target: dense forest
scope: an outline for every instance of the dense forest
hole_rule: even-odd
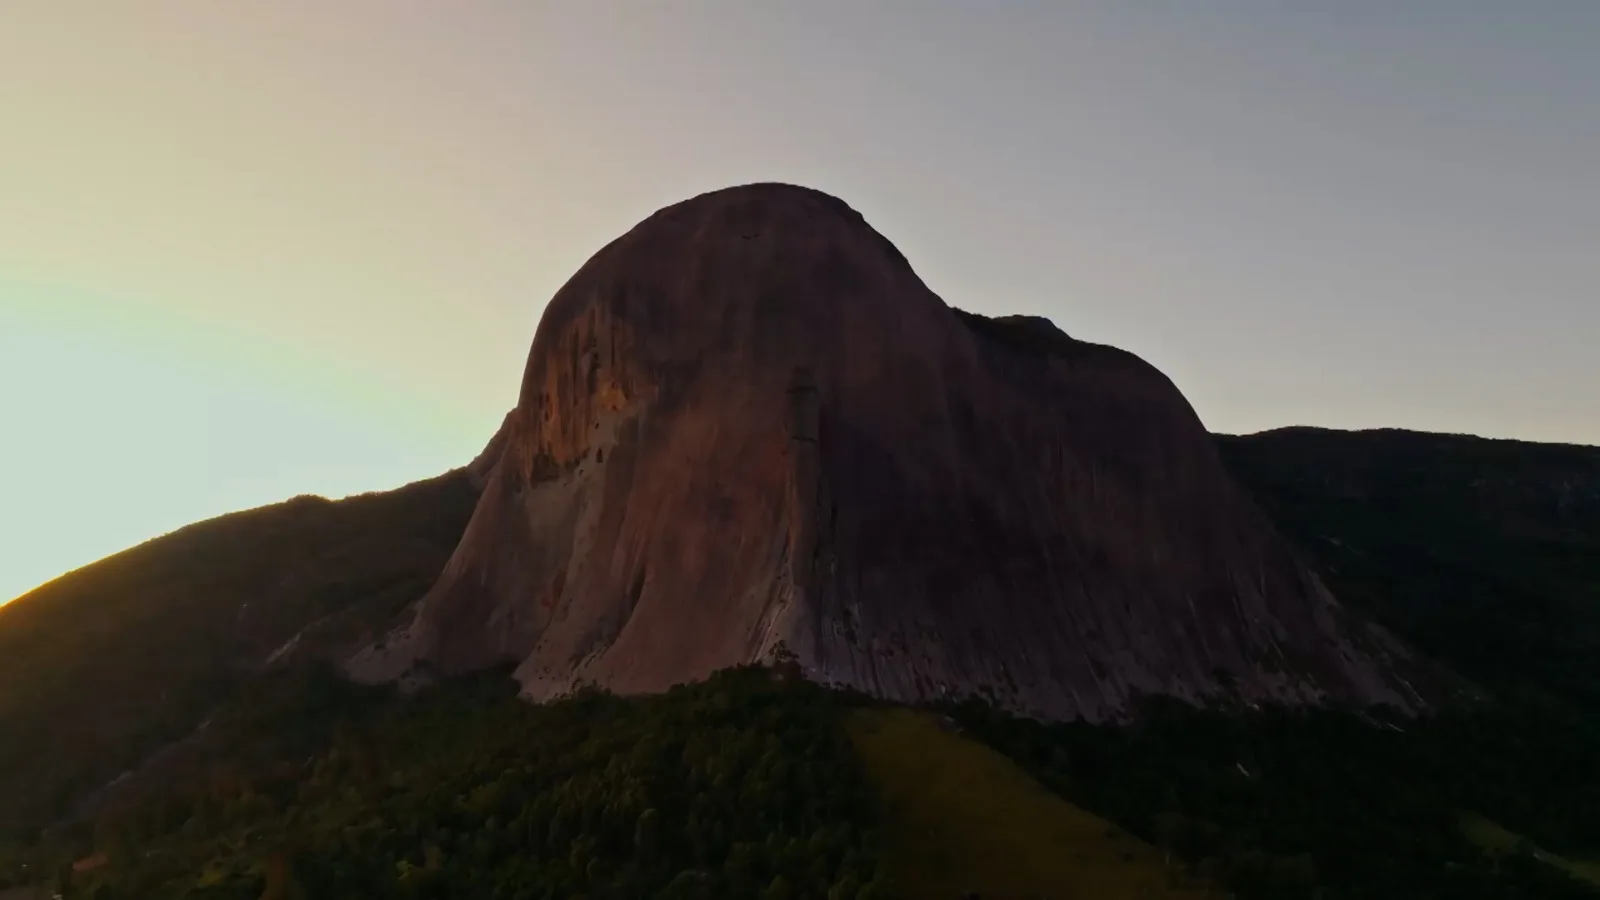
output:
[[[1587,723],[1505,710],[1459,711],[1419,721],[1329,710],[1200,711],[1171,702],[1152,702],[1135,726],[1123,728],[1044,724],[1003,715],[974,703],[951,712],[971,732],[1012,756],[1054,791],[1129,829],[1245,898],[1478,898],[1587,897],[1600,892],[1600,869],[1580,862],[1600,849],[1600,733]],[[1509,845],[1497,845],[1487,830],[1495,825],[1497,834],[1515,835]]]
[[[733,671],[663,696],[625,700],[590,692],[545,707],[522,703],[504,671],[438,686],[404,703],[382,690],[358,689],[325,672],[311,670],[268,680],[213,728],[229,734],[205,776],[105,814],[34,858],[70,896],[156,900],[160,898],[380,898],[771,897],[861,898],[881,895],[870,792],[839,723],[836,700],[819,687],[779,683],[765,670]]]
[[[99,898],[421,898],[782,897],[836,900],[891,897],[922,860],[888,852],[898,829],[927,826],[895,818],[861,764],[844,723],[851,711],[878,705],[759,669],[734,670],[660,696],[622,699],[592,691],[541,707],[520,702],[504,672],[439,684],[408,700],[312,668],[269,678],[212,726],[220,735],[203,773],[82,823],[19,855],[0,879],[27,880],[24,861],[72,896]],[[1213,884],[1239,898],[1559,898],[1596,896],[1600,870],[1583,862],[1600,846],[1600,736],[1589,723],[1540,711],[1474,710],[1415,720],[1339,711],[1211,710],[1155,702],[1133,727],[1049,725],[1009,716],[972,701],[942,710],[964,735],[1003,751],[1050,790],[1132,832],[1190,871],[1187,884]]]
[[[1218,438],[1222,460],[1272,518],[1315,562],[1341,601],[1374,617],[1432,658],[1445,663],[1506,703],[1560,703],[1600,717],[1600,448],[1397,431],[1342,432],[1297,427],[1250,436]]]

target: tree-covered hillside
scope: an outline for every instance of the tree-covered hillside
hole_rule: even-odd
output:
[[[1275,521],[1309,554],[1342,601],[1379,619],[1417,647],[1511,703],[1557,701],[1584,706],[1589,714],[1600,715],[1600,448],[1542,444],[1396,431],[1342,432],[1303,428],[1218,439],[1223,460]]]
[[[1045,724],[1012,718],[970,703],[952,713],[970,732],[1017,759],[1053,791],[1131,830],[1247,900],[1434,898],[1498,900],[1600,896],[1600,777],[1596,777],[1600,732],[1590,725],[1498,706],[1454,711],[1419,720],[1378,718],[1336,710],[1197,710],[1168,701],[1153,703],[1137,724],[1124,728]],[[1519,837],[1509,846],[1490,846],[1481,839],[1483,821]]]
[[[766,670],[731,671],[706,684],[630,701],[591,693],[541,707],[521,702],[504,671],[437,686],[406,702],[380,689],[359,689],[317,669],[277,675],[252,687],[215,727],[231,737],[214,748],[205,771],[185,784],[105,814],[62,846],[62,856],[36,864],[57,871],[72,857],[92,860],[89,870],[54,876],[73,892],[101,899],[327,897],[332,898],[871,897],[881,890],[872,798],[838,718],[835,698],[814,685],[777,683]]]
[[[811,898],[1095,896],[1104,900],[1221,896],[1266,900],[1578,898],[1597,895],[1592,864],[1600,847],[1600,783],[1592,774],[1600,739],[1590,728],[1489,708],[1398,724],[1336,711],[1201,711],[1160,703],[1132,727],[1052,726],[1010,717],[974,703],[924,715],[927,727],[903,729],[878,704],[757,669],[734,670],[657,697],[617,698],[590,692],[541,706],[521,702],[504,672],[438,684],[407,700],[386,689],[357,688],[318,668],[285,671],[249,687],[212,726],[219,736],[190,775],[21,854],[1,879],[39,873],[70,896],[164,900],[180,898]],[[973,741],[1001,750],[1037,782],[985,760]],[[1082,813],[1033,798],[1048,791],[1107,822],[1103,836]]]
[[[464,473],[455,473],[394,491],[334,501],[311,497],[202,522],[70,573],[0,608],[0,833],[33,828],[71,811],[81,800],[167,743],[194,730],[214,706],[259,674],[266,659],[301,633],[300,652],[340,645],[386,621],[429,588],[457,542],[476,501],[476,492]]]

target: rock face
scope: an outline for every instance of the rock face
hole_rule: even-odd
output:
[[[768,183],[713,192],[659,211],[592,257],[551,301],[537,330],[517,406],[473,469],[484,481],[483,497],[454,557],[407,627],[351,660],[350,672],[370,681],[512,663],[527,695],[542,699],[593,682],[623,693],[661,690],[721,668],[792,653],[807,676],[900,701],[981,694],[1015,710],[1052,718],[1116,719],[1140,694],[1280,700],[1421,703],[1397,672],[1406,650],[1345,612],[1223,471],[1207,432],[1177,389],[1159,372],[1127,352],[1073,340],[1042,319],[986,319],[952,310],[924,285],[901,254],[841,200],[803,188]]]

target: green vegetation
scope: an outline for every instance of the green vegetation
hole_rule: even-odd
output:
[[[955,897],[966,890],[985,898],[1090,897],[1102,899],[1204,897],[1208,892],[1186,880],[1157,850],[1046,790],[1006,757],[942,725],[938,717],[906,710],[859,710],[849,718],[849,731],[885,807],[886,865],[907,897]]]
[[[1413,645],[1473,679],[1507,703],[1559,703],[1600,716],[1600,448],[1537,444],[1395,431],[1335,432],[1312,429],[1288,429],[1254,436],[1219,438],[1223,461],[1283,529],[1313,556],[1339,598],[1387,625]]]
[[[68,878],[75,894],[100,899],[342,897],[385,898],[761,897],[842,900],[880,896],[872,795],[840,722],[837,698],[807,683],[779,683],[767,670],[734,670],[661,696],[626,700],[591,692],[540,707],[521,702],[504,672],[436,686],[408,702],[313,671],[275,677],[253,689],[218,726],[235,737],[205,777],[102,817],[90,834],[54,851],[58,861],[104,852],[109,864]]]
[[[1540,849],[1524,838],[1507,830],[1483,816],[1469,813],[1462,817],[1461,826],[1464,835],[1478,847],[1498,857],[1526,855],[1567,872],[1574,877],[1600,888],[1600,863],[1570,860]]]
[[[404,700],[386,690],[355,687],[318,668],[282,671],[248,688],[214,720],[203,760],[182,783],[166,785],[11,859],[0,881],[23,882],[22,862],[71,886],[72,895],[100,898],[362,898],[785,897],[837,900],[892,897],[1202,897],[1276,898],[1547,898],[1595,897],[1583,863],[1600,847],[1600,735],[1583,723],[1496,707],[1401,722],[1331,710],[1224,713],[1157,701],[1133,726],[1048,725],[1005,715],[975,701],[948,709],[950,719],[884,706],[758,669],[737,670],[655,697],[619,698],[589,691],[542,707],[521,702],[504,672],[442,683]],[[74,874],[68,863],[98,855],[106,864]]]
[[[1014,316],[992,317],[953,308],[952,312],[974,334],[1015,350],[1044,357],[1053,356],[1071,358],[1090,351],[1110,349],[1074,340],[1047,319],[1031,316]]]
[[[1394,722],[1333,710],[1274,710],[1236,714],[1195,710],[1169,701],[1152,703],[1136,725],[1125,728],[1043,724],[1009,717],[972,703],[952,712],[970,732],[1010,755],[1058,793],[1186,861],[1242,898],[1493,898],[1593,896],[1591,887],[1528,854],[1485,854],[1461,829],[1462,810],[1479,810],[1572,859],[1590,858],[1600,846],[1600,779],[1594,778],[1594,760],[1600,757],[1600,736],[1593,728],[1535,712],[1494,709],[1454,712],[1426,720]]]
[[[300,649],[339,646],[390,617],[429,588],[457,542],[477,498],[464,474],[457,473],[390,492],[335,502],[308,497],[191,526],[62,577],[0,608],[0,836],[31,829],[70,811],[83,796],[140,763],[155,749],[193,730],[210,710],[252,677],[268,655],[311,625]]]

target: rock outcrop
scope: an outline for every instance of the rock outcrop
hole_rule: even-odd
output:
[[[622,692],[653,692],[731,666],[790,653],[810,677],[902,701],[980,694],[1019,711],[1052,718],[1116,719],[1141,694],[1420,705],[1399,671],[1408,655],[1396,642],[1346,612],[1223,471],[1210,437],[1182,395],[1161,373],[1129,353],[1072,339],[1041,318],[987,319],[953,310],[923,284],[898,250],[841,200],[804,188],[766,183],[713,192],[659,211],[593,256],[551,300],[535,336],[518,404],[473,470],[484,494],[456,553],[408,626],[351,660],[350,672],[370,681],[512,663],[527,695],[543,699],[591,682]]]

